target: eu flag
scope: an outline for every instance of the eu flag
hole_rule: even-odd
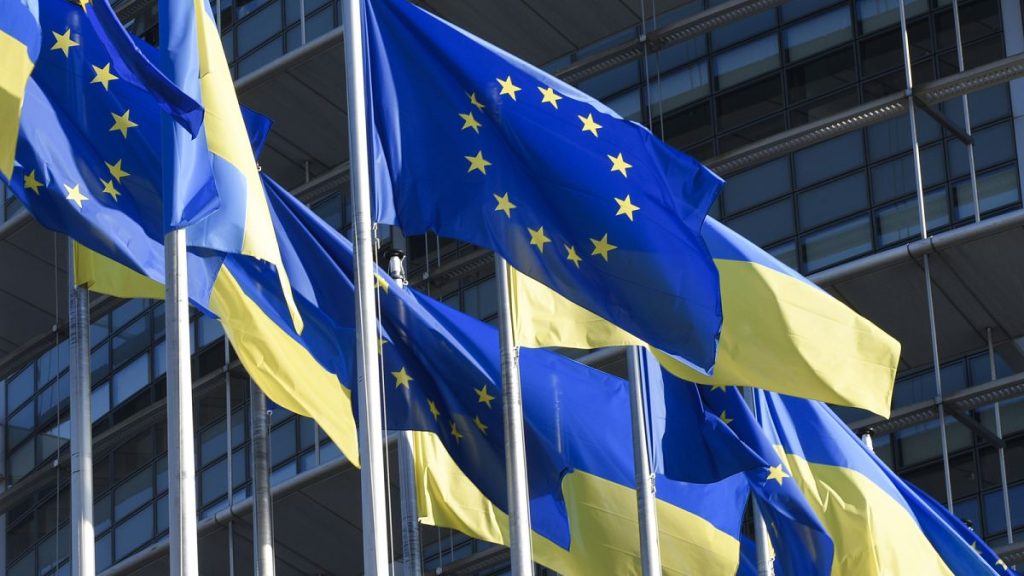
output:
[[[0,69],[0,174],[9,179],[13,168],[19,120],[26,85],[39,52],[40,36],[38,17],[38,6],[35,0],[0,0],[0,61],[3,65]]]
[[[700,235],[703,220],[723,181],[696,161],[664,144],[641,125],[623,120],[609,108],[555,78],[403,0],[375,0],[366,6],[367,67],[375,164],[374,186],[378,221],[399,225],[406,233],[419,234],[429,230],[494,250],[519,270],[656,347],[682,357],[706,373],[712,368],[722,319],[717,272]]]

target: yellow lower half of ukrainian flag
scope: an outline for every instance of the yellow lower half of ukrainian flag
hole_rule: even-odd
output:
[[[567,576],[603,574],[629,575],[641,573],[636,491],[583,472],[572,472],[563,479],[562,490],[568,512],[572,542],[569,551],[538,535],[533,535],[534,558],[536,562]],[[420,521],[425,524],[454,529],[474,538],[508,546],[509,541],[508,517],[490,502],[460,470],[434,433],[416,431],[413,442]],[[688,575],[735,574],[739,566],[740,542],[697,515],[659,500],[657,506],[664,574]]]
[[[661,364],[679,378],[697,383],[755,387],[836,404],[863,408],[888,417],[900,346],[897,341],[827,293],[810,284],[757,263],[735,260],[715,259],[720,276],[724,320],[713,377],[709,377],[655,350]],[[646,345],[637,338],[571,302],[533,279],[514,270],[511,278],[515,337],[517,344],[529,347],[557,346],[588,349],[610,346]]]
[[[835,546],[832,574],[838,576],[877,576],[903,574],[953,575],[950,570],[906,508],[889,494],[867,477],[849,468],[812,463],[798,456],[784,453],[779,445],[775,448],[785,460],[801,490],[831,536]]]
[[[0,173],[9,179],[12,175],[22,107],[26,86],[34,66],[29,56],[26,46],[15,38],[0,30],[0,103]]]

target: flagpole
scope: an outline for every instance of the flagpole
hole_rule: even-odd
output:
[[[361,472],[364,574],[382,576],[387,573],[389,557],[385,500],[384,448],[382,433],[381,393],[377,351],[378,336],[374,286],[371,226],[367,112],[364,71],[363,38],[363,0],[345,0],[343,7],[344,44],[346,68],[349,140],[353,212],[357,341],[357,369],[359,429],[359,445]]]
[[[402,546],[402,554],[406,576],[422,576],[423,568],[422,547],[418,519],[418,508],[413,450],[413,432],[403,431],[398,434],[398,454]],[[388,272],[397,284],[403,288],[408,285],[404,264],[404,253],[400,250],[391,250],[388,260]]]
[[[167,361],[168,469],[169,475],[170,575],[198,576],[198,555],[195,474],[195,462],[188,298],[185,238],[185,229],[175,229],[165,235],[165,264],[166,268],[165,291],[165,318]]]
[[[71,451],[71,480],[72,576],[93,576],[95,572],[95,541],[93,519],[93,481],[91,415],[91,393],[89,295],[88,288],[76,286],[74,249],[73,241],[68,240],[69,335],[70,367]]]
[[[530,517],[525,448],[525,440],[518,349],[514,344],[508,266],[504,259],[495,254],[496,273],[499,309],[499,328],[502,376],[502,404],[505,441],[506,473],[509,514],[511,569],[511,576],[529,576],[533,574],[532,534]]]
[[[645,390],[646,374],[641,357],[643,349],[638,346],[631,346],[627,351],[634,464],[637,496],[642,574],[646,576],[658,576],[662,573],[654,478],[651,470]]]
[[[774,576],[774,568],[770,546],[770,536],[768,532],[766,523],[757,502],[753,501],[753,507],[754,537],[755,543],[757,567],[757,576]],[[754,388],[747,387],[742,390],[744,398],[759,424],[761,423],[755,398]]]
[[[270,494],[270,478],[268,430],[268,417],[265,394],[250,378],[250,410],[251,424],[253,491],[253,517],[254,573],[258,576],[274,576],[275,570],[272,517],[272,504]]]

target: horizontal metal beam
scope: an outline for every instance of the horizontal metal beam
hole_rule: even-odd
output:
[[[895,93],[818,121],[789,130],[714,158],[705,164],[723,177],[822,141],[907,113],[906,96],[901,93]],[[929,106],[1019,78],[1024,77],[1024,54],[1020,54],[927,83],[915,88],[914,97]]]

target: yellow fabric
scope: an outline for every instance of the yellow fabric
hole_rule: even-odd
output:
[[[753,262],[715,259],[721,280],[724,321],[714,373],[710,378],[655,350],[663,366],[680,378],[706,384],[753,386],[786,394],[867,409],[886,417],[890,414],[891,395],[900,349],[899,342],[822,290]],[[561,346],[587,349],[608,346],[644,344],[633,336],[567,300],[536,281],[513,270],[512,282],[515,335],[520,346]]]
[[[0,31],[0,70],[0,173],[9,179],[12,175],[19,128],[20,118],[26,85],[34,66],[25,45],[5,32]]]
[[[74,246],[75,277],[76,285],[87,287],[91,291],[123,298],[140,298],[161,299],[165,298],[165,289],[163,285],[109,259],[75,242]]]
[[[627,575],[640,573],[636,491],[586,473],[574,472],[565,477],[562,487],[568,512],[572,538],[571,549],[567,551],[537,534],[532,535],[535,561],[567,576],[603,574]],[[420,522],[455,529],[474,538],[504,545],[508,544],[508,517],[491,504],[453,461],[434,433],[416,432],[413,443]],[[658,500],[658,514],[664,574],[686,575],[734,574],[738,568],[740,550],[738,540],[722,532],[705,520],[679,508]]]
[[[356,429],[350,390],[342,386],[337,376],[324,369],[305,348],[293,339],[262,311],[242,290],[237,281],[226,267],[222,267],[215,281],[210,301],[210,309],[219,316],[226,333],[247,372],[272,401],[293,412],[314,418],[348,459],[358,466],[359,462]]]
[[[351,401],[351,392],[341,384],[337,376],[324,369],[311,354],[269,318],[243,291],[227,268],[222,267],[215,281],[210,301],[210,309],[218,315],[226,333],[247,372],[273,402],[293,412],[314,418],[350,461],[358,466],[359,460],[355,422]],[[85,285],[92,291],[124,298],[164,298],[163,286],[113,261],[75,244],[75,278],[78,285]]]
[[[296,331],[301,334],[303,322],[294,303],[290,282],[283,264],[264,190],[248,136],[216,24],[210,18],[203,0],[193,0],[196,16],[202,98],[202,103],[205,110],[204,125],[210,152],[222,158],[241,172],[246,182],[245,224],[241,252],[272,264],[276,267],[283,291]]]
[[[857,472],[848,468],[811,463],[795,455],[782,453],[781,447],[776,446],[781,456],[786,460],[793,477],[831,536],[835,545],[832,574],[838,576],[863,576],[907,574],[952,575],[950,570],[905,508],[871,480]]]

